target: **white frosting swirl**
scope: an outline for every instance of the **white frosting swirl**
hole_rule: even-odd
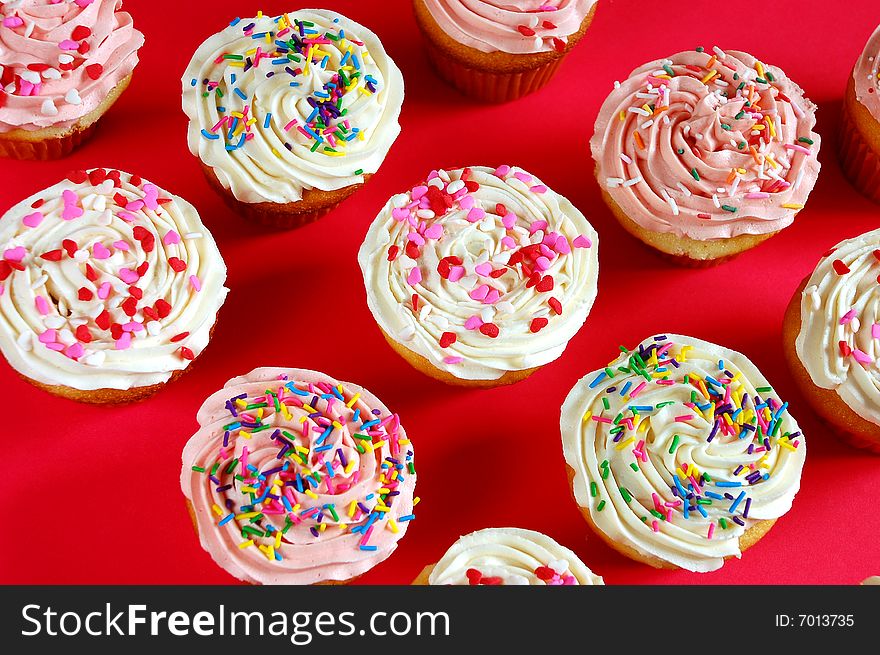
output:
[[[168,381],[174,371],[183,370],[206,346],[219,309],[226,297],[226,268],[215,243],[192,205],[144,180],[119,171],[94,169],[72,174],[70,178],[32,196],[11,208],[0,222],[0,349],[13,368],[30,379],[49,385],[62,385],[82,390],[134,388]]]
[[[880,426],[880,297],[880,228],[840,243],[821,260],[808,281],[801,298],[801,328],[796,341],[797,354],[814,383],[821,388],[835,390],[843,402],[865,420]]]
[[[376,172],[400,131],[398,121],[404,94],[403,77],[375,34],[361,25],[332,11],[303,9],[275,18],[267,16],[237,20],[221,32],[210,37],[198,48],[183,76],[183,108],[189,119],[188,142],[191,152],[212,169],[218,179],[239,201],[288,203],[302,200],[304,190],[316,189],[330,191],[364,182],[364,176]]]
[[[518,528],[488,528],[460,537],[433,568],[428,581],[431,585],[603,585],[603,579],[593,573],[573,552],[542,533]]]
[[[432,172],[427,181],[390,199],[371,226],[358,254],[364,276],[369,307],[383,331],[412,351],[428,359],[436,367],[466,380],[494,380],[509,372],[540,366],[558,358],[586,319],[597,294],[598,236],[587,220],[570,202],[521,169],[504,165],[496,169],[482,167]]]
[[[721,568],[725,557],[741,555],[739,537],[757,521],[778,518],[788,511],[799,488],[806,447],[797,424],[756,367],[742,354],[695,338],[670,335],[646,339],[635,350],[622,353],[607,368],[592,372],[579,381],[563,403],[561,422],[564,457],[574,473],[573,490],[578,504],[589,511],[590,522],[610,540],[635,552],[635,557],[654,563],[658,560],[692,571],[705,572]]]

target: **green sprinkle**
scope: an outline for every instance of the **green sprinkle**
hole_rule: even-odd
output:
[[[769,70],[765,70],[765,73],[766,77],[770,82],[774,82],[775,80],[774,76],[772,74]]]
[[[814,141],[806,137],[800,137],[797,139],[799,143],[800,142],[812,145],[814,144]]]
[[[206,472],[204,471],[206,470],[202,467],[196,466],[192,466],[192,471],[202,473]]]
[[[339,522],[339,517],[335,509],[335,508],[334,504],[330,504],[326,507],[330,512],[334,520],[334,521]]]
[[[765,393],[772,392],[772,387],[768,386],[765,386],[761,387],[756,387],[756,392],[761,393]]]
[[[364,440],[369,440],[373,439],[370,436],[362,434],[355,434],[354,437],[355,439]]]
[[[679,155],[683,155],[685,151],[683,148],[679,148],[678,150],[677,148],[677,152]]]
[[[597,511],[601,512],[604,509],[606,502],[607,501],[604,500],[600,501],[597,507]]]
[[[634,462],[630,464],[631,469],[637,472],[639,471],[638,465]]]
[[[630,503],[632,501],[632,497],[630,493],[626,488],[620,486],[619,490],[624,499],[626,503]]]
[[[677,434],[673,436],[673,438],[672,443],[668,451],[670,454],[674,453],[679,443],[680,438]]]
[[[293,524],[289,516],[285,516],[285,524],[281,531],[282,534],[286,534],[287,532]]]
[[[712,478],[707,473],[703,473],[702,476],[705,480],[705,481],[710,482],[712,481]]]
[[[763,78],[757,77],[755,78],[756,82],[764,84],[768,84],[767,80]]]
[[[590,486],[591,497],[596,497],[598,492],[598,486],[596,482],[592,482],[591,481]]]
[[[213,476],[215,475],[220,466],[220,462],[216,462],[213,466],[211,470],[210,475]]]
[[[722,129],[727,130],[729,131],[731,128],[731,126],[727,124],[721,123],[720,126]]]
[[[606,410],[610,409],[610,405],[607,396],[603,396],[602,399],[603,405]]]
[[[696,181],[700,181],[700,177],[696,169],[692,168],[690,172],[692,176]]]
[[[242,536],[249,534],[261,537],[265,536],[263,531],[257,529],[249,526],[245,526],[241,528]]]
[[[722,529],[727,529],[727,523],[726,519],[722,517],[722,518],[719,519],[719,523]]]
[[[744,117],[746,111],[742,110],[733,118],[736,120],[738,120]]]
[[[704,52],[704,48],[703,46],[699,46],[696,48],[696,52],[700,53]]]
[[[237,466],[239,462],[239,458],[234,458],[227,467],[225,471],[226,474],[232,474]]]
[[[265,424],[267,425],[261,425],[251,430],[252,433],[257,433],[265,430],[272,429],[274,429],[272,425]]]
[[[726,211],[731,213],[735,213],[737,210],[737,208],[729,205],[722,205],[721,208]]]
[[[364,171],[362,170],[364,169],[356,169],[358,170],[354,171],[354,175],[362,175]]]
[[[675,77],[675,73],[671,67],[667,64],[663,64],[663,68],[667,74],[671,77]]]
[[[702,505],[712,505],[712,500],[708,499],[697,499],[697,504]]]
[[[744,141],[737,143],[737,148],[741,150],[745,148],[746,146],[747,145],[745,141]]]
[[[265,518],[265,517],[263,513],[259,513],[259,514],[251,518],[249,522],[253,524],[258,522]]]
[[[733,79],[735,80],[739,80],[739,76],[738,73],[734,73],[733,75]]]
[[[240,61],[244,60],[244,56],[242,55],[230,54],[224,54],[223,57],[224,60],[236,60]]]
[[[650,513],[657,518],[665,520],[665,516],[655,509],[650,509]]]
[[[285,430],[282,430],[282,435],[286,437],[292,441],[296,441],[296,436]]]

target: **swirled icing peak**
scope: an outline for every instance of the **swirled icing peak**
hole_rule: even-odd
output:
[[[857,100],[867,108],[876,120],[880,122],[880,26],[878,26],[869,39],[853,70],[853,81],[855,85],[855,91]]]
[[[375,34],[360,24],[330,11],[305,9],[273,17],[260,15],[254,18],[235,19],[227,28],[207,39],[197,50],[183,76],[183,109],[189,118],[188,141],[191,152],[212,169],[220,182],[242,202],[293,202],[301,200],[305,189],[336,190],[365,181],[364,175],[375,173],[400,131],[398,120],[404,95],[402,75]]]
[[[610,540],[637,553],[640,558],[655,564],[662,561],[697,573],[719,569],[726,557],[741,555],[739,537],[759,520],[779,518],[789,510],[799,486],[806,445],[796,422],[757,368],[742,354],[698,339],[675,335],[657,335],[622,353],[609,365],[582,378],[568,395],[562,408],[561,425],[564,457],[574,473],[573,492],[579,505],[589,511],[590,522]]]
[[[556,50],[564,51],[569,36],[577,32],[597,0],[423,0],[430,14],[445,33],[463,45],[485,52],[499,51],[514,54],[526,54]]]
[[[206,346],[219,309],[226,297],[226,268],[215,243],[191,204],[138,177],[116,170],[96,169],[73,172],[67,179],[24,200],[7,212],[0,222],[0,348],[11,365],[22,374],[41,383],[90,390],[106,388],[123,389],[166,382],[174,372],[185,368]]]
[[[326,581],[344,581],[360,575],[390,556],[405,533],[413,516],[415,475],[412,447],[398,418],[371,393],[353,384],[340,382],[322,373],[302,369],[260,368],[232,380],[205,401],[198,413],[199,430],[184,447],[181,486],[194,511],[202,546],[229,574],[253,584],[310,584]]]
[[[0,4],[0,133],[18,129],[37,129],[48,126],[67,127],[97,108],[116,85],[131,73],[138,62],[137,52],[144,42],[143,35],[133,27],[131,15],[120,10],[121,0],[14,0]]]
[[[591,143],[600,186],[630,219],[641,227],[657,232],[670,232],[698,240],[727,238],[743,234],[769,234],[790,225],[815,184],[820,167],[817,157],[821,139],[813,131],[816,107],[804,97],[802,90],[781,71],[743,52],[715,50],[709,53],[699,48],[643,65],[615,87],[600,109]]]
[[[429,585],[604,585],[602,578],[594,574],[573,552],[542,533],[518,528],[490,528],[474,532],[459,538],[434,567],[429,577]]]
[[[495,169],[484,167],[432,171],[426,181],[390,199],[371,226],[358,254],[365,281],[368,305],[383,331],[437,367],[465,380],[494,380],[508,372],[536,367],[557,359],[584,322],[596,297],[598,272],[597,235],[585,217],[567,200],[520,168],[504,165]]]
[[[867,421],[880,426],[880,306],[880,228],[840,243],[822,258],[808,281],[801,298],[801,327],[796,342],[797,354],[815,385],[825,389],[834,389],[846,405]]]

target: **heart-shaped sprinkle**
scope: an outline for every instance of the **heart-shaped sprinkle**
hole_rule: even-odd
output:
[[[74,29],[71,35],[71,39],[76,41],[80,41],[87,38],[92,35],[91,29],[86,26],[82,25],[77,25]]]
[[[92,255],[94,259],[101,260],[107,259],[112,255],[109,249],[105,247],[102,243],[96,242],[92,248]]]
[[[139,280],[140,276],[134,271],[126,267],[124,267],[119,270],[119,277],[127,284],[133,284]]]
[[[8,261],[13,262],[20,262],[23,260],[27,253],[26,249],[21,246],[16,247],[8,249],[4,251],[3,258]]]
[[[40,225],[44,217],[43,214],[37,211],[27,215],[22,219],[22,223],[26,226],[31,228],[35,228]]]
[[[171,245],[180,243],[181,239],[178,233],[173,230],[169,230],[163,238],[163,243],[166,245]]]
[[[89,64],[85,69],[87,74],[92,80],[96,80],[100,78],[103,73],[103,66],[100,64]]]

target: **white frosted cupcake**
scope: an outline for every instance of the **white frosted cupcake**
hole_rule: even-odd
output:
[[[94,169],[72,173],[66,180],[25,199],[7,212],[0,220],[0,349],[12,367],[28,381],[52,393],[84,402],[115,403],[144,398],[184,372],[208,344],[220,308],[226,298],[226,267],[213,239],[191,204],[143,179],[117,170]]]
[[[367,28],[333,11],[304,9],[275,16],[236,19],[222,31],[208,38],[197,50],[183,76],[183,108],[189,119],[188,142],[191,153],[199,158],[207,178],[233,209],[253,220],[278,227],[296,227],[321,216],[357,190],[379,168],[400,131],[398,120],[404,95],[403,77],[375,34]]]
[[[359,252],[369,308],[391,346],[418,370],[450,384],[487,387],[508,384],[524,379],[541,366],[557,359],[584,323],[596,298],[598,273],[597,234],[585,217],[568,200],[551,190],[536,177],[518,168],[504,165],[497,168],[479,167],[432,171],[425,181],[390,199],[371,226]]]
[[[518,528],[488,528],[461,537],[438,562],[425,568],[412,584],[416,585],[603,585],[603,579],[593,573],[573,552],[542,533]]]
[[[719,569],[728,557],[741,557],[743,551],[755,544],[790,507],[799,487],[805,456],[805,442],[796,421],[758,369],[741,353],[697,339],[672,334],[655,336],[622,353],[606,367],[588,374],[575,385],[562,406],[561,427],[563,450],[575,499],[588,523],[609,545],[630,558],[658,567],[703,572]]]

